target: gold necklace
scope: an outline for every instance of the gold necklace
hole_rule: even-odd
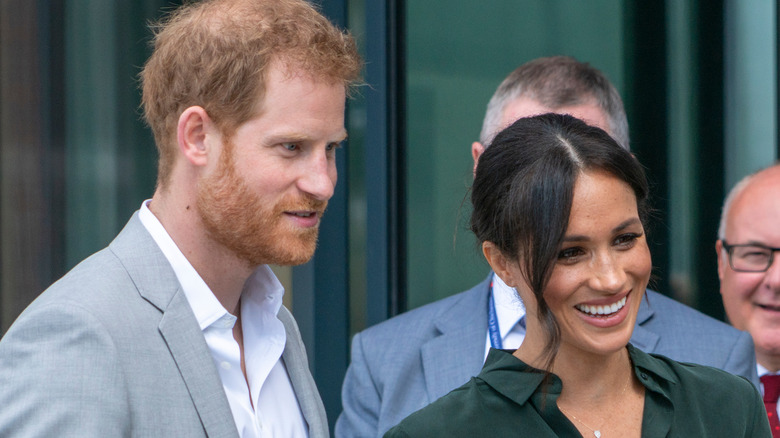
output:
[[[582,421],[574,415],[562,408],[562,407],[558,406],[559,410],[567,416],[569,416],[576,421],[588,429],[592,432],[595,438],[601,438],[602,432],[598,429],[594,429],[589,426]],[[620,394],[621,398],[627,389],[628,383],[632,379],[632,374],[630,374],[628,379],[625,384]]]
[[[576,421],[588,429],[592,432],[595,438],[601,438],[601,431],[599,430],[595,430],[590,427],[580,420],[577,417],[570,413],[559,407],[559,408],[565,415],[570,416]]]

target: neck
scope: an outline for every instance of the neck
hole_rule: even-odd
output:
[[[622,349],[608,355],[598,355],[576,352],[568,352],[565,346],[562,346],[551,371],[562,380],[563,390],[558,403],[566,405],[578,405],[582,403],[596,404],[609,402],[625,393],[626,389],[634,379],[633,370],[627,349]]]
[[[157,191],[148,207],[158,219],[179,249],[198,273],[224,308],[233,315],[237,314],[239,300],[245,283],[255,268],[250,266],[226,248],[211,239],[205,229],[198,213],[193,196],[178,196],[174,193]]]
[[[771,373],[776,374],[780,369],[780,359],[777,355],[765,354],[758,350],[756,350],[756,355],[757,363],[768,370]]]
[[[601,354],[585,351],[571,346],[562,341],[556,355],[550,371],[561,379],[563,388],[559,403],[567,404],[570,400],[576,403],[594,403],[608,398],[623,391],[627,383],[633,379],[633,371],[627,349],[623,348],[617,351],[606,354]],[[514,355],[531,366],[540,369],[546,369],[546,361],[542,355],[543,347],[548,342],[532,335],[541,331],[529,327],[526,337],[520,347],[515,351]]]

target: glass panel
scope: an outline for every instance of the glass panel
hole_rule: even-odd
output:
[[[350,333],[355,333],[365,328],[366,324],[366,218],[365,159],[366,104],[363,92],[358,92],[348,103],[346,123],[349,137],[346,146],[348,182],[348,227],[349,250],[348,254],[349,272],[349,321]],[[348,0],[348,24],[349,30],[356,40],[361,54],[365,60],[365,0]]]
[[[407,2],[407,169],[408,307],[413,308],[469,288],[484,278],[489,269],[468,228],[469,208],[468,190],[472,179],[471,143],[478,139],[486,104],[501,81],[520,64],[538,57],[564,54],[588,62],[605,73],[623,95],[623,2],[616,0],[579,1],[575,0],[527,0],[522,2],[453,0],[444,5],[440,2]]]
[[[727,191],[744,176],[772,164],[777,158],[776,122],[777,118],[776,68],[777,64],[776,53],[776,2],[767,0],[751,2],[727,0],[725,6],[726,15],[725,26],[726,37],[725,62],[726,67],[725,90],[726,147],[725,152],[725,184]]]
[[[2,329],[7,328],[22,309],[50,284],[89,254],[102,248],[112,239],[143,199],[152,196],[156,172],[156,149],[138,111],[140,96],[136,77],[148,54],[148,22],[160,14],[162,6],[171,7],[175,3],[167,0],[144,0],[129,2],[4,2],[0,14],[2,33],[0,40],[2,93],[0,163],[0,238],[2,262],[0,301]]]

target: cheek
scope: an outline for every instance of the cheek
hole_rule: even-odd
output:
[[[568,267],[563,268],[556,267],[547,285],[544,295],[545,300],[550,308],[554,311],[565,304],[568,299],[577,291],[579,285],[583,283],[584,275],[587,275],[587,269]]]
[[[648,246],[643,242],[641,246],[636,248],[632,253],[628,259],[628,269],[635,275],[640,278],[645,278],[649,279],[652,269],[652,260]]]
[[[733,271],[725,273],[721,281],[721,290],[725,292],[726,300],[734,302],[748,302],[761,283],[761,276],[742,273],[734,273]]]
[[[726,314],[730,323],[736,328],[742,330],[746,330],[754,308],[752,304],[752,296],[760,284],[760,279],[752,278],[749,276],[736,275],[732,272],[726,272],[721,280],[721,293]]]
[[[266,161],[259,160],[251,161],[248,160],[236,166],[239,175],[249,189],[256,192],[260,195],[272,194],[273,192],[282,190],[286,185],[290,184],[289,175],[282,166],[270,164]]]

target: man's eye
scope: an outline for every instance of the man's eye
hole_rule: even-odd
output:
[[[331,143],[326,146],[326,151],[330,152],[331,151],[335,150],[341,147],[341,143]]]
[[[287,150],[290,151],[294,151],[298,149],[299,147],[297,143],[283,143],[282,146],[283,147]]]
[[[764,250],[758,249],[752,249],[739,255],[740,258],[751,261],[757,261],[764,262],[770,257],[770,253]]]

